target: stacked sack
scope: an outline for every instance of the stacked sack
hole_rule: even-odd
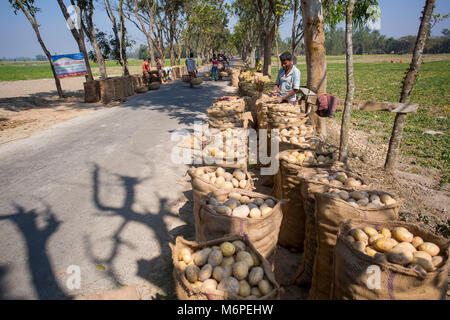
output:
[[[234,96],[224,96],[217,99],[213,106],[207,110],[209,118],[208,122],[209,122],[210,127],[217,128],[221,130],[228,128],[244,128],[244,119],[243,115],[245,110],[245,103],[244,99]]]

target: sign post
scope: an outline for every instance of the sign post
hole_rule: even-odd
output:
[[[52,56],[52,61],[54,65],[58,79],[59,78],[73,77],[86,75],[88,74],[85,62],[83,53],[76,53],[74,54],[69,54]]]

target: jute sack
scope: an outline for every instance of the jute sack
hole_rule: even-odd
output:
[[[340,224],[338,237],[334,252],[334,272],[332,298],[342,300],[346,299],[359,300],[432,300],[445,299],[448,288],[448,274],[450,265],[449,250],[450,240],[435,235],[411,223],[399,222],[370,222],[362,220],[350,220]],[[440,249],[439,255],[444,257],[444,262],[442,266],[431,272],[422,273],[416,270],[371,257],[357,250],[345,237],[352,228],[361,228],[369,226],[379,230],[386,228],[403,227],[426,242],[431,242],[437,245]],[[374,266],[378,266],[380,271],[380,288],[368,289],[368,278],[372,273],[367,271]]]
[[[231,86],[236,87],[240,86],[239,85],[239,81],[240,69],[234,69],[234,67],[231,71]]]
[[[126,97],[125,92],[124,81],[123,77],[116,77],[118,78],[113,78],[114,90],[114,100],[117,101],[124,101],[126,100],[125,95]]]
[[[84,84],[85,102],[90,103],[94,103],[99,101],[100,99],[100,86],[99,81],[95,80],[93,81],[86,81]]]
[[[190,82],[190,76],[188,75],[183,75],[182,77],[182,81],[185,82]]]
[[[333,252],[336,242],[340,222],[350,219],[363,219],[369,221],[391,221],[397,219],[399,210],[404,200],[398,199],[393,205],[387,205],[377,208],[355,208],[345,201],[340,199],[335,198],[325,193],[314,193],[315,203],[316,238],[317,244],[314,261],[312,285],[309,294],[309,299],[318,300],[330,299],[333,273]],[[366,191],[372,193],[379,193],[376,191]]]
[[[157,82],[153,82],[149,85],[149,89],[152,90],[156,90],[160,89],[161,85],[161,83]]]
[[[229,234],[247,235],[249,239],[261,255],[270,262],[273,263],[275,257],[277,245],[279,230],[282,218],[281,203],[280,201],[270,196],[240,189],[233,189],[232,191],[251,198],[272,199],[277,202],[274,208],[266,215],[260,218],[243,218],[221,214],[218,213],[207,205],[207,200],[210,195],[214,196],[220,203],[225,202],[228,198],[230,191],[220,190],[211,193],[207,195],[202,196],[201,207],[199,213],[199,224],[195,226],[196,234],[199,241],[207,241],[222,237]]]
[[[303,202],[306,220],[305,221],[305,234],[304,251],[302,257],[301,263],[295,277],[295,283],[299,286],[309,288],[311,285],[312,281],[315,252],[317,247],[316,232],[316,226],[314,213],[315,205],[314,193],[322,193],[327,192],[330,187],[334,187],[327,183],[325,183],[311,179],[314,174],[311,174],[311,171],[305,171],[299,172],[298,177],[300,185],[300,191]],[[344,190],[348,192],[355,190],[363,190],[368,188],[362,178],[356,174],[348,171],[338,171],[341,172],[345,172],[348,177],[352,177],[361,180],[364,186],[356,187],[339,187],[340,190]],[[333,170],[325,170],[332,174],[338,172]]]
[[[194,206],[193,210],[195,225],[198,225],[198,221],[200,206],[202,200],[202,196],[206,195],[212,192],[219,190],[217,186],[211,183],[200,176],[197,172],[198,169],[202,169],[204,173],[214,172],[219,167],[209,166],[204,167],[192,168],[191,167],[188,171],[189,176],[191,177],[191,183],[193,192]],[[254,183],[252,178],[248,171],[244,169],[241,170],[246,174],[247,180],[247,185],[245,190],[250,191],[254,189]],[[228,168],[224,167],[225,171],[231,173],[236,169],[233,168]],[[196,233],[196,240],[199,241],[200,239]]]
[[[279,244],[284,247],[293,248],[303,252],[305,235],[305,222],[306,218],[304,210],[303,201],[301,194],[301,187],[300,182],[297,177],[299,173],[306,168],[313,168],[317,167],[324,168],[330,168],[333,163],[319,164],[305,164],[301,166],[287,161],[282,156],[298,150],[286,150],[279,153],[280,163],[280,167],[274,179],[274,194],[281,199],[290,200],[282,205],[283,217],[279,238]]]
[[[190,81],[191,83],[191,84],[195,85],[199,85],[203,83],[203,80],[199,78],[195,78]]]
[[[134,84],[134,80],[132,75],[130,75],[127,77],[128,85],[128,96],[133,96],[135,92]]]
[[[181,71],[179,66],[176,66],[172,67],[173,74],[175,79],[180,79],[181,77]]]
[[[112,78],[104,80],[99,80],[100,84],[100,97],[101,101],[103,104],[107,104],[114,100],[114,81]]]
[[[203,248],[217,245],[218,246],[224,242],[232,242],[238,240],[243,241],[249,250],[257,256],[261,262],[261,266],[267,279],[273,285],[273,290],[266,295],[257,300],[279,300],[281,291],[282,290],[276,280],[270,264],[255,248],[246,236],[232,235],[227,236],[206,242],[199,243],[185,240],[183,237],[177,237],[175,245],[169,243],[172,253],[173,271],[176,293],[179,300],[248,300],[240,296],[232,295],[226,292],[218,290],[202,291],[200,287],[196,286],[187,280],[185,274],[180,265],[178,257],[181,250],[187,248],[193,251],[197,251]]]

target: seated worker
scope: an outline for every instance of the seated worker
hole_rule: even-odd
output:
[[[301,74],[299,69],[293,65],[292,56],[289,52],[285,52],[280,55],[280,59],[282,67],[279,71],[274,88],[273,93],[278,95],[277,101],[280,103],[284,103],[286,102],[295,105],[297,104],[297,98],[296,94],[300,88],[300,78]]]
[[[191,52],[188,59],[185,60],[185,64],[189,75],[190,80],[192,80],[197,77],[197,73],[198,71],[195,59],[194,58],[194,54]],[[193,85],[191,82],[190,85],[191,89],[193,86]]]
[[[168,66],[163,68],[163,72],[165,73],[166,79],[167,81],[172,80],[172,67]]]
[[[143,73],[144,83],[148,84],[150,81],[150,65],[148,59],[144,59],[144,61],[142,65],[143,69]]]

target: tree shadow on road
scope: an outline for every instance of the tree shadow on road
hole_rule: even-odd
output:
[[[185,209],[186,205],[179,210],[179,214],[174,213],[172,208],[176,203],[170,203],[167,198],[161,197],[156,194],[159,202],[157,211],[153,212],[147,211],[143,213],[133,210],[133,204],[135,203],[136,189],[138,185],[148,178],[139,178],[121,175],[115,175],[120,179],[121,184],[125,191],[125,200],[121,206],[115,207],[104,204],[99,197],[101,186],[99,180],[99,176],[101,169],[98,165],[94,165],[93,174],[93,202],[100,211],[97,215],[108,217],[121,217],[122,221],[109,238],[114,242],[112,249],[106,258],[100,258],[91,251],[92,245],[88,237],[85,238],[85,245],[88,257],[97,265],[104,266],[107,276],[118,286],[124,285],[119,282],[119,273],[114,266],[121,246],[126,246],[134,250],[133,244],[122,239],[123,232],[129,223],[135,222],[148,228],[155,234],[157,241],[156,247],[151,249],[160,250],[160,255],[149,260],[141,259],[136,261],[138,268],[137,275],[150,283],[151,282],[153,299],[175,299],[172,275],[171,251],[168,245],[169,242],[174,242],[175,236],[183,234],[191,238],[193,233],[192,220],[192,211]],[[186,224],[169,231],[164,220],[168,216],[177,216]],[[153,244],[149,243],[149,249]]]
[[[37,298],[41,300],[52,299],[68,299],[72,297],[66,295],[60,287],[57,280],[49,258],[47,254],[47,245],[50,238],[58,229],[62,221],[57,220],[55,215],[48,204],[43,212],[38,212],[34,209],[28,211],[19,205],[15,205],[16,212],[12,214],[0,216],[0,220],[7,220],[13,222],[21,233],[25,241],[28,267],[31,275],[31,280],[37,294]],[[45,227],[41,228],[38,227],[38,219],[44,219]],[[2,291],[0,288],[0,297]]]

